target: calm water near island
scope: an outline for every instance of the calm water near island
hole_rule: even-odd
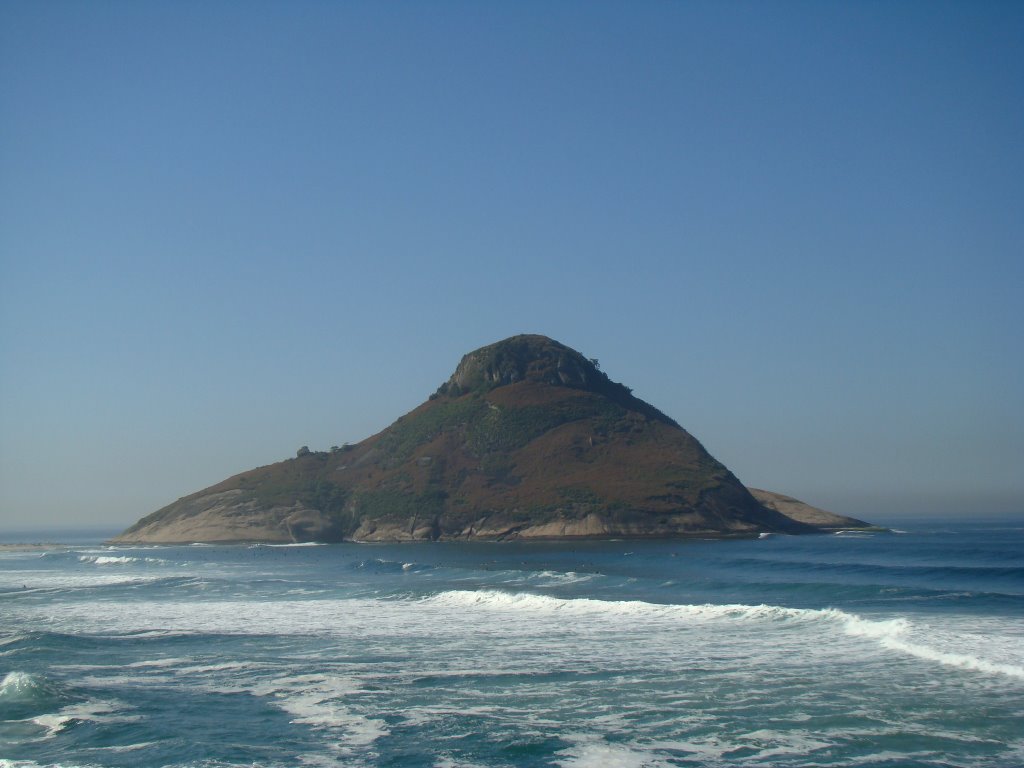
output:
[[[780,537],[743,541],[277,546],[107,547],[80,539],[65,548],[0,553],[0,766],[133,766],[587,766],[1024,766],[1024,520],[989,524],[907,523],[905,533]]]

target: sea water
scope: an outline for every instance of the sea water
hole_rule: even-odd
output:
[[[109,547],[97,543],[0,553],[0,767],[71,766],[467,766],[1024,766],[1024,524],[988,525],[907,525],[904,533],[774,536],[742,541],[624,541],[569,543],[430,543],[395,545]]]

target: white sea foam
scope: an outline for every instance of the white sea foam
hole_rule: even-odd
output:
[[[477,654],[480,637],[488,637],[494,648],[530,640],[533,647],[562,657],[567,635],[578,645],[614,633],[622,636],[621,653],[627,658],[639,642],[658,651],[658,663],[696,663],[679,654],[681,632],[690,633],[691,642],[702,643],[707,631],[715,627],[716,648],[735,647],[736,654],[763,646],[767,631],[774,633],[772,643],[796,653],[818,657],[860,655],[878,658],[880,650],[960,670],[1024,679],[1024,649],[1013,650],[1012,634],[1004,621],[974,635],[967,625],[947,621],[935,628],[901,618],[883,619],[860,616],[835,609],[805,609],[771,605],[661,604],[639,601],[612,601],[582,598],[568,599],[519,592],[452,590],[417,600],[333,599],[247,601],[241,600],[160,601],[125,604],[105,603],[101,613],[91,603],[66,603],[58,615],[44,605],[14,605],[11,629],[40,628],[78,632],[131,632],[171,635],[205,632],[267,635],[322,634],[361,639],[391,647],[402,638],[435,638]]]
[[[767,605],[719,604],[660,604],[641,601],[609,601],[586,598],[566,599],[534,594],[501,592],[488,590],[474,591],[455,590],[444,592],[425,600],[424,602],[455,609],[466,609],[508,611],[538,615],[570,615],[580,617],[628,617],[640,620],[663,621],[700,621],[725,619],[743,621],[784,621],[811,622],[826,616],[830,618],[843,613],[832,609],[812,610]]]
[[[174,674],[178,676],[205,675],[212,675],[223,672],[230,672],[235,673],[261,669],[268,667],[267,663],[244,661],[237,662],[224,662],[212,664],[195,664],[188,666],[182,666],[174,669]]]
[[[426,567],[411,546],[358,554],[340,549],[327,572],[291,558],[286,571],[279,558],[235,549],[219,564],[193,562],[175,572],[215,576],[207,593],[197,593],[189,579],[170,579],[158,589],[134,588],[124,601],[103,589],[52,591],[48,597],[3,595],[4,637],[26,637],[3,662],[59,684],[58,694],[13,710],[18,719],[3,732],[27,746],[8,757],[72,756],[89,764],[182,764],[147,727],[77,726],[95,699],[129,699],[138,707],[92,713],[98,717],[156,716],[164,704],[180,699],[184,729],[208,716],[215,734],[217,716],[240,716],[255,727],[278,720],[272,739],[281,765],[351,768],[404,759],[437,768],[480,768],[472,764],[531,760],[571,768],[586,766],[654,767],[680,765],[768,767],[863,763],[869,760],[993,766],[1024,765],[1014,730],[1024,667],[1021,623],[1008,611],[898,603],[843,603],[844,611],[759,604],[742,585],[705,594],[733,595],[734,604],[716,605],[685,597],[706,586],[694,580],[699,564],[680,563],[681,572],[650,574],[635,587],[619,587],[622,577],[593,576],[596,589],[556,588],[581,574],[569,571],[582,555],[538,567],[510,558],[495,571],[448,567],[425,578],[407,572]],[[163,553],[76,550],[34,565],[110,579],[148,570],[168,574],[168,566],[81,563],[78,556],[166,557],[176,567],[184,550]],[[209,766],[236,765],[218,746],[196,759]],[[5,576],[38,584],[49,576],[41,572]],[[317,587],[316,599],[295,598],[292,588]],[[365,557],[368,570],[364,580],[349,570]],[[434,582],[451,590],[422,597]],[[383,566],[369,558],[378,555],[393,557]],[[779,588],[778,595],[815,595]],[[645,596],[654,602],[607,598]],[[258,729],[252,745],[265,743]]]
[[[115,568],[117,573],[91,569],[86,573],[74,573],[56,570],[10,571],[0,572],[0,588],[25,593],[43,590],[55,590],[118,586],[126,586],[145,583],[157,580],[163,577],[153,574],[130,574]]]
[[[269,544],[265,546],[279,548],[310,547],[327,546],[327,544],[320,542],[295,542],[291,543]]]
[[[662,621],[669,619],[708,621],[728,620],[741,622],[824,623],[840,626],[845,634],[870,639],[889,650],[905,653],[921,659],[963,669],[1024,679],[1024,666],[987,659],[973,653],[951,652],[908,638],[912,627],[907,619],[871,620],[836,609],[805,609],[766,605],[715,604],[695,605],[665,605],[636,601],[605,601],[582,598],[568,600],[542,595],[488,591],[449,591],[428,599],[455,608],[468,608],[541,614],[561,614],[583,617],[608,615]]]
[[[159,659],[146,660],[130,663],[124,666],[130,668],[162,668],[192,663],[192,660],[187,658],[163,658]]]
[[[292,722],[332,730],[347,747],[364,747],[390,732],[383,720],[364,716],[355,712],[346,700],[355,695],[372,695],[372,692],[364,691],[356,679],[331,675],[299,675],[277,679],[256,687],[253,691],[256,695],[271,696],[278,707],[294,716]]]
[[[129,675],[112,675],[108,674],[98,675],[88,675],[81,678],[80,684],[89,688],[105,688],[115,692],[136,686],[150,686],[157,682],[170,681],[174,676],[170,673],[163,673],[158,672],[151,674]]]
[[[566,585],[586,582],[591,580],[595,574],[583,574],[572,571],[564,572],[546,570],[529,575],[528,578],[532,581],[540,580],[553,585]]]
[[[300,754],[296,756],[297,763],[303,766],[310,766],[313,768],[350,768],[352,762],[344,756],[339,754]],[[327,745],[329,749],[334,745]]]
[[[777,764],[780,758],[809,755],[836,747],[834,743],[821,738],[821,734],[810,734],[804,730],[784,731],[761,729],[744,733],[716,733],[712,735],[673,739],[656,739],[644,745],[656,754],[660,752],[675,755],[674,766],[681,752],[687,765],[695,763],[704,765],[727,766],[741,764],[769,768]]]
[[[227,671],[253,670],[263,668],[267,664],[248,661],[227,661],[210,664],[199,664],[195,658],[177,657],[138,661],[124,665],[125,669],[142,670],[152,670],[156,673],[169,672],[175,676],[202,675]],[[91,670],[104,668],[91,665],[85,669]]]
[[[154,746],[155,742],[142,742],[133,744],[109,746],[103,747],[94,747],[88,748],[89,752],[116,753],[122,753],[142,750]]]
[[[256,550],[266,548],[285,548],[310,547],[327,546],[322,542],[291,542],[287,543],[256,543],[248,545],[247,549]],[[199,544],[193,544],[193,546],[199,546]]]
[[[128,556],[92,555],[81,555],[78,559],[82,562],[93,563],[97,565],[117,565],[143,562],[162,563],[166,561],[154,558],[144,558]]]
[[[566,768],[666,768],[674,764],[668,761],[666,755],[659,755],[652,751],[638,746],[607,742],[599,737],[576,736],[570,735],[565,738],[578,743],[557,753],[560,757],[554,764]]]
[[[70,716],[57,714],[48,714],[39,716],[31,719],[35,724],[45,729],[47,731],[45,738],[53,738],[75,719]]]
[[[488,768],[480,763],[470,762],[456,758],[450,755],[445,754],[436,757],[432,768]]]
[[[758,750],[755,759],[760,760],[769,760],[786,756],[802,756],[831,748],[835,744],[801,730],[783,731],[767,729],[760,729],[741,734],[734,740],[738,743],[732,749],[742,748]]]
[[[868,621],[854,615],[848,615],[844,622],[844,630],[851,635],[871,638],[879,643],[882,647],[948,666],[991,674],[1003,675],[1024,680],[1024,666],[989,660],[970,653],[952,652],[940,649],[908,638],[911,630],[910,623],[902,619],[886,621]]]
[[[422,726],[440,720],[453,717],[490,717],[501,714],[521,715],[524,720],[528,718],[529,712],[516,712],[510,707],[501,707],[485,705],[481,706],[470,706],[462,703],[458,704],[446,704],[424,705],[404,711],[403,716],[406,725]],[[432,677],[444,678],[443,674],[432,675]]]
[[[96,700],[91,700],[86,702],[76,703],[62,708],[57,712],[40,715],[32,718],[32,722],[46,730],[45,738],[53,738],[70,725],[79,722],[86,721],[110,723],[138,722],[142,716],[124,714],[122,705],[116,701]]]

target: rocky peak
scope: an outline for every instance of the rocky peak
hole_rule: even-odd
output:
[[[613,381],[597,367],[597,359],[589,359],[570,347],[543,335],[524,334],[511,337],[466,354],[448,381],[441,385],[433,397],[443,396],[458,397],[471,393],[482,394],[497,388],[521,382],[586,390],[603,396],[628,409],[640,412],[648,417],[675,426],[679,425],[649,404],[633,396],[630,388]]]
[[[600,372],[595,364],[576,351],[550,338],[540,335],[517,335],[468,353],[462,359],[452,376],[441,388],[441,392],[455,395],[473,391],[486,391],[498,387],[523,381],[584,389],[598,389],[609,380]]]

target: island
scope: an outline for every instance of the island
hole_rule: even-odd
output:
[[[244,472],[181,499],[145,517],[116,537],[114,543],[379,542],[430,540],[518,540],[619,538],[752,537],[767,533],[799,534],[872,527],[867,522],[830,513],[781,494],[748,488],[677,422],[609,378],[594,360],[544,335],[518,335],[465,354],[452,375],[425,402],[367,440],[318,452],[302,447],[293,458]]]

